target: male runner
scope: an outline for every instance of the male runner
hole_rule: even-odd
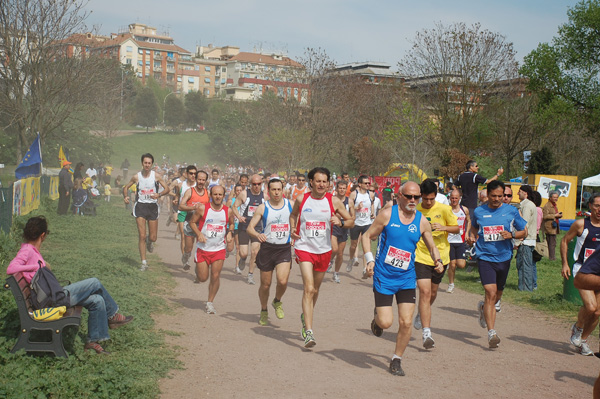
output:
[[[213,186],[218,185],[224,185],[220,183],[219,170],[217,169],[213,169],[211,172],[211,178],[208,183],[208,189],[210,190]]]
[[[573,266],[573,276],[576,277],[581,267],[591,254],[597,249],[600,244],[600,193],[594,193],[590,198],[588,202],[588,207],[590,211],[590,217],[576,220],[571,226],[569,230],[563,238],[560,244],[560,248],[562,263],[562,269],[561,273],[564,279],[569,279],[571,272],[568,262],[568,245],[570,241],[577,237],[576,247],[573,253],[573,258],[575,262]],[[578,313],[577,321],[571,328],[571,334],[570,341],[576,348],[579,353],[585,356],[590,356],[594,354],[587,344],[587,338],[595,329],[598,323],[598,299],[593,290],[579,289],[579,291],[583,304]]]
[[[430,330],[431,318],[431,306],[437,297],[438,288],[448,264],[450,263],[450,245],[448,241],[448,233],[458,234],[460,230],[457,223],[457,219],[450,206],[436,201],[437,187],[433,181],[427,179],[420,185],[421,197],[421,203],[417,205],[417,209],[430,224],[434,243],[441,257],[431,260],[430,252],[422,239],[418,242],[415,254],[415,269],[419,294],[419,303],[414,325],[417,330],[423,328],[423,346],[426,350],[436,346]],[[441,272],[437,271],[437,259],[441,259],[444,266]]]
[[[190,165],[185,168],[183,175],[184,179],[177,187],[177,207],[178,211],[177,216],[177,227],[180,234],[180,243],[182,258],[183,259],[185,252],[185,241],[184,226],[187,215],[187,212],[182,210],[178,205],[184,204],[183,199],[184,196],[190,188],[196,186],[197,170],[196,166]],[[186,271],[190,268],[186,261],[183,265]]]
[[[191,257],[196,235],[190,225],[190,221],[194,212],[200,207],[200,204],[208,204],[210,201],[208,192],[205,188],[205,184],[209,174],[201,170],[196,172],[196,184],[184,193],[179,204],[179,210],[185,212],[185,215],[183,223],[183,230],[182,239],[184,243],[184,247],[182,257],[182,263],[184,270],[189,270],[190,267],[188,263],[190,257]]]
[[[293,205],[296,200],[299,196],[304,194],[310,191],[310,189],[306,183],[306,177],[302,174],[298,173],[296,177],[296,184],[290,187],[290,190],[288,191],[287,198],[289,198],[292,204]]]
[[[339,273],[343,260],[343,255],[348,237],[348,230],[335,225],[332,228],[332,259],[330,262],[330,268],[335,265],[333,276],[333,282],[340,283]],[[354,220],[355,214],[355,209],[353,206],[349,206],[349,200],[345,195],[347,188],[348,182],[343,180],[337,181],[336,190],[336,196],[344,205],[344,206]]]
[[[195,258],[196,268],[196,276],[200,283],[208,280],[210,266],[210,280],[208,292],[208,300],[206,304],[206,312],[211,315],[216,313],[213,302],[220,286],[220,275],[226,255],[227,246],[230,250],[233,243],[233,224],[227,207],[223,205],[224,193],[224,187],[217,185],[210,190],[211,203],[199,203],[189,222],[190,226],[197,238]]]
[[[362,234],[367,231],[375,216],[373,204],[374,205],[375,194],[369,191],[370,182],[369,177],[365,175],[361,175],[358,179],[358,186],[357,190],[351,192],[349,196],[349,202],[350,206],[354,207],[356,211],[356,216],[354,226],[350,231],[350,235],[351,243],[349,251],[349,258],[346,270],[351,273],[353,267],[359,266],[359,261],[356,252],[359,239]]]
[[[395,351],[388,370],[394,375],[404,376],[405,374],[401,366],[401,359],[410,339],[410,333],[416,297],[415,253],[418,242],[422,239],[436,264],[435,272],[442,273],[444,266],[431,234],[431,226],[416,208],[420,197],[420,186],[413,182],[408,182],[402,185],[398,204],[383,208],[361,240],[366,265],[366,276],[373,276],[373,289],[375,300],[375,316],[371,323],[371,330],[375,336],[381,336],[384,329],[391,327],[393,320],[392,304],[395,295],[398,307],[399,329],[397,334]],[[380,234],[376,260],[371,251],[371,240],[375,240]]]
[[[446,292],[451,293],[454,291],[454,281],[456,268],[465,268],[466,264],[465,254],[466,248],[465,242],[466,234],[470,229],[471,224],[469,210],[461,205],[460,204],[461,195],[459,189],[453,189],[450,194],[450,204],[452,211],[456,217],[459,228],[459,234],[448,234],[448,241],[450,244],[450,263],[448,269],[449,284]]]
[[[312,330],[314,308],[318,297],[318,292],[331,258],[331,228],[332,224],[343,227],[351,228],[355,222],[341,201],[327,192],[328,182],[330,178],[330,173],[328,169],[321,167],[316,167],[307,174],[310,182],[311,192],[301,195],[295,203],[289,219],[292,239],[296,240],[294,245],[296,260],[300,266],[303,282],[302,311],[301,317],[302,325],[301,333],[306,348],[312,347],[316,344]]]
[[[255,238],[250,237],[247,233],[247,227],[256,210],[264,201],[264,194],[261,189],[262,179],[260,175],[256,174],[251,177],[251,187],[243,191],[237,196],[232,209],[234,216],[238,218],[238,232],[239,248],[238,252],[240,257],[236,271],[237,274],[241,274],[247,258],[250,244],[251,257],[247,279],[248,284],[254,285],[253,273],[255,268],[256,257],[260,248],[260,242]],[[262,232],[262,227],[259,225],[254,228],[258,232]]]
[[[268,325],[268,313],[267,306],[273,273],[275,269],[277,281],[275,297],[272,303],[277,319],[283,319],[284,315],[281,299],[286,290],[291,267],[291,251],[289,219],[292,208],[288,199],[283,198],[283,184],[281,180],[275,178],[268,181],[269,200],[258,206],[246,230],[248,235],[260,242],[260,249],[256,258],[256,264],[260,271],[260,279],[261,283],[258,292],[261,308],[259,324],[264,326]],[[262,219],[263,233],[257,233],[255,228]]]
[[[500,341],[495,329],[496,310],[495,304],[501,299],[510,267],[513,251],[513,239],[521,239],[527,235],[526,221],[522,218],[515,207],[503,203],[505,186],[503,182],[494,180],[487,184],[488,203],[476,208],[472,217],[472,224],[469,239],[470,243],[476,243],[477,261],[482,285],[485,291],[485,300],[478,303],[480,327],[488,329],[488,344],[490,348],[497,348]]]
[[[169,193],[169,189],[161,177],[152,170],[154,159],[151,154],[147,153],[141,156],[142,170],[130,178],[130,180],[123,188],[124,203],[127,205],[130,201],[128,193],[128,189],[135,184],[137,188],[136,194],[136,198],[132,213],[136,220],[139,236],[138,246],[142,263],[140,268],[141,272],[147,270],[148,266],[146,258],[146,250],[152,254],[155,243],[157,239],[158,221],[159,212],[157,203],[159,197]],[[161,185],[165,190],[159,195],[157,189],[157,183]],[[148,226],[146,230],[146,221]]]

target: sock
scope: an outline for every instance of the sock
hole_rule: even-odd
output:
[[[265,309],[261,309],[261,312],[268,312],[268,310],[266,307]]]
[[[491,329],[489,330],[488,331],[488,336],[490,337],[494,335],[495,333],[496,335],[496,333],[495,329]]]
[[[306,333],[310,333],[308,332],[313,333],[313,330],[311,329],[307,330],[306,329]]]
[[[253,273],[250,273],[249,271],[248,276],[253,276]]]
[[[146,260],[142,260],[142,264],[147,264],[147,261]]]
[[[401,360],[402,358],[401,356],[397,356],[395,353],[392,357],[392,361],[393,360],[397,358]]]
[[[276,298],[274,298],[274,302],[276,303],[281,301],[280,300]]]
[[[429,335],[431,334],[430,329],[431,328],[423,328],[423,336]]]

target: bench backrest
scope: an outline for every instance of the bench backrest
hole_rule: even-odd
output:
[[[33,307],[31,303],[31,290],[29,284],[21,272],[15,274],[8,277],[7,282],[15,298],[20,315],[22,313],[29,315],[29,313],[34,311]]]

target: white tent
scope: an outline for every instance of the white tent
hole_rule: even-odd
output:
[[[584,186],[593,187],[600,187],[600,174],[598,175],[593,176],[583,179],[582,182],[581,192],[580,201],[580,209],[581,209],[583,201],[583,188]]]

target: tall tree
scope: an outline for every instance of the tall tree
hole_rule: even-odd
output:
[[[187,123],[191,126],[196,127],[203,124],[208,110],[208,104],[205,97],[202,93],[198,91],[194,91],[189,93],[185,95],[184,102],[185,106],[185,110],[187,117]]]
[[[175,127],[185,123],[186,115],[184,105],[182,101],[176,95],[172,95],[167,98],[166,97],[164,113],[165,111],[165,122],[166,126]]]
[[[146,127],[146,132],[148,132],[149,127],[154,126],[157,124],[159,116],[159,105],[153,90],[148,87],[142,87],[135,98],[133,117],[133,124],[140,125]]]

